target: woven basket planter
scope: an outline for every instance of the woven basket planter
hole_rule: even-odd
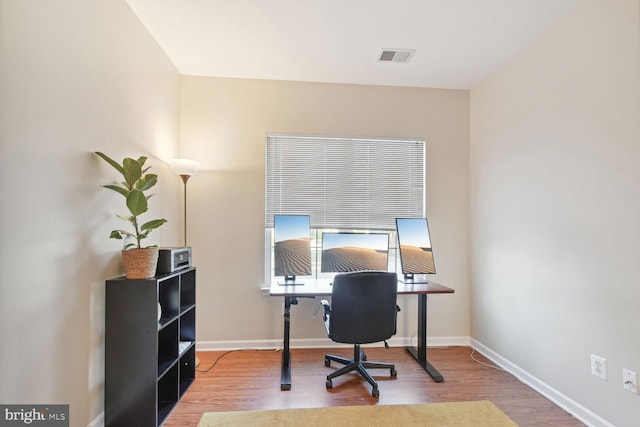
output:
[[[132,249],[122,251],[122,255],[125,275],[127,279],[146,279],[155,277],[159,251],[157,247],[152,248]]]

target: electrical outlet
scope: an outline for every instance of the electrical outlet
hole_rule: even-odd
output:
[[[600,356],[595,355],[591,354],[591,374],[603,380],[607,380],[607,374],[606,359]]]
[[[622,378],[624,390],[625,389],[632,392],[638,394],[638,382],[637,373],[629,370],[623,367],[622,372]]]

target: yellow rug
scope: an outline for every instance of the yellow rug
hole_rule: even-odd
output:
[[[319,408],[228,412],[209,412],[204,414],[197,427],[244,426],[347,426],[351,427],[364,426],[368,427],[389,426],[468,427],[518,427],[515,423],[489,401],[473,401],[471,402],[459,402],[395,405],[367,406],[350,406]]]

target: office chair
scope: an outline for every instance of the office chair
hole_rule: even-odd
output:
[[[380,397],[377,383],[367,371],[367,369],[385,368],[390,370],[391,377],[397,377],[394,364],[367,361],[359,345],[384,341],[387,348],[386,340],[396,333],[397,293],[397,273],[382,271],[355,271],[357,272],[341,273],[336,275],[333,282],[331,304],[325,300],[321,301],[324,311],[323,317],[329,338],[336,342],[354,344],[353,360],[330,354],[325,355],[325,366],[330,367],[331,360],[346,365],[327,376],[326,389],[333,388],[332,379],[355,370],[371,384],[373,397]]]

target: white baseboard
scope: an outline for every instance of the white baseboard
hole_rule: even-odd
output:
[[[471,347],[485,356],[493,362],[513,375],[519,380],[547,398],[585,424],[592,427],[616,427],[612,424],[591,411],[527,372],[476,340],[471,338]]]
[[[278,350],[282,348],[283,344],[282,338],[275,340],[245,340],[223,341],[196,341],[196,347],[197,351],[223,351],[243,349],[257,349],[261,350],[268,349]],[[291,348],[324,348],[351,347],[351,345],[339,344],[334,342],[327,338],[315,338],[311,339],[291,339],[290,344]],[[427,340],[427,347],[466,346],[470,346],[470,337],[429,337]],[[410,345],[416,345],[416,341],[415,337],[393,337],[386,342],[392,347],[402,347]],[[384,342],[366,345],[372,347],[383,347]]]

